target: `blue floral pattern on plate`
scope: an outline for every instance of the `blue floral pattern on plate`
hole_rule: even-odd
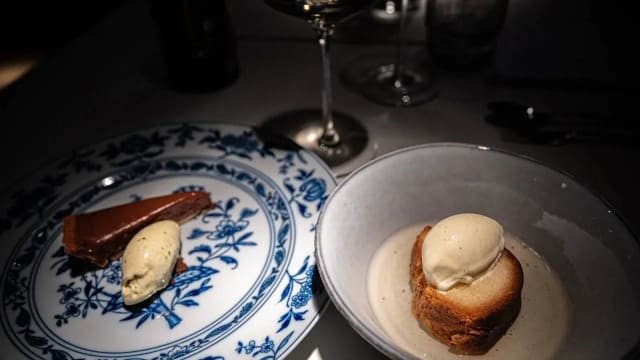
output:
[[[247,355],[268,359],[282,358],[299,342],[314,324],[327,299],[315,270],[313,240],[317,215],[336,183],[329,170],[314,156],[306,152],[269,148],[252,129],[237,126],[208,124],[183,124],[156,128],[116,138],[75,152],[27,180],[0,209],[0,241],[13,247],[2,256],[2,322],[7,340],[3,340],[15,356],[50,359],[128,358],[143,359],[177,359],[195,356],[210,359],[229,359]],[[217,207],[181,226],[182,245],[181,254],[187,266],[186,271],[174,277],[171,284],[151,300],[135,307],[124,306],[120,294],[120,260],[114,261],[103,269],[90,268],[64,254],[61,239],[61,220],[68,215],[173,192],[208,191]]]

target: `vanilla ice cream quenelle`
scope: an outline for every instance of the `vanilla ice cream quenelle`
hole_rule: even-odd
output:
[[[450,216],[437,223],[428,233],[424,240],[422,250],[423,271],[428,282],[439,290],[445,291],[460,283],[469,284],[491,268],[498,260],[504,248],[504,233],[503,228],[498,222],[491,218],[483,215],[471,213],[463,213]]]
[[[124,303],[128,305],[136,304],[149,298],[156,292],[166,287],[171,279],[180,249],[180,226],[176,221],[166,220],[153,223],[140,230],[127,245],[122,256],[122,287],[121,291]]]

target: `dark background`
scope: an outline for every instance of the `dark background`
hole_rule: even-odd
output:
[[[567,86],[584,89],[637,91],[640,87],[639,69],[640,57],[635,49],[640,42],[640,22],[638,18],[640,7],[637,2],[625,0],[606,1],[584,0],[511,0],[510,9],[499,45],[495,68],[498,80],[520,82],[526,85]],[[30,0],[5,2],[0,11],[0,65],[17,58],[30,57],[44,61],[71,40],[86,31],[94,24],[125,2],[121,0],[111,1],[83,1],[43,2]],[[227,1],[238,36],[243,36],[245,29],[260,26],[260,16],[280,16],[263,5],[260,0],[255,0],[256,6],[246,1]],[[363,41],[390,40],[383,37],[390,31],[385,29],[380,32],[370,32],[369,38],[358,37],[358,32],[338,32],[338,41]],[[424,37],[423,28],[418,26],[411,36],[418,42]],[[290,36],[313,37],[310,32],[295,33]],[[268,36],[273,29],[266,27],[258,30]],[[353,21],[343,27],[353,26]]]
[[[5,58],[25,53],[47,53],[54,52],[65,45],[69,40],[82,33],[108,13],[123,4],[123,0],[105,1],[77,1],[47,2],[27,0],[28,1],[5,1],[0,12],[0,57]]]

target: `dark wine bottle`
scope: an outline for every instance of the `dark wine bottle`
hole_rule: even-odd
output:
[[[239,67],[237,58],[236,41],[224,0],[149,0],[148,2],[158,35],[163,47],[169,82],[172,87],[180,91],[195,92],[202,92],[218,90],[232,84],[237,78],[239,74]]]

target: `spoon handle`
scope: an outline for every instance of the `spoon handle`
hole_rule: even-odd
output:
[[[583,128],[579,129],[539,129],[530,133],[527,136],[532,142],[542,144],[561,145],[571,143],[610,144],[629,146],[640,146],[640,135],[638,132],[615,129],[587,129]]]

